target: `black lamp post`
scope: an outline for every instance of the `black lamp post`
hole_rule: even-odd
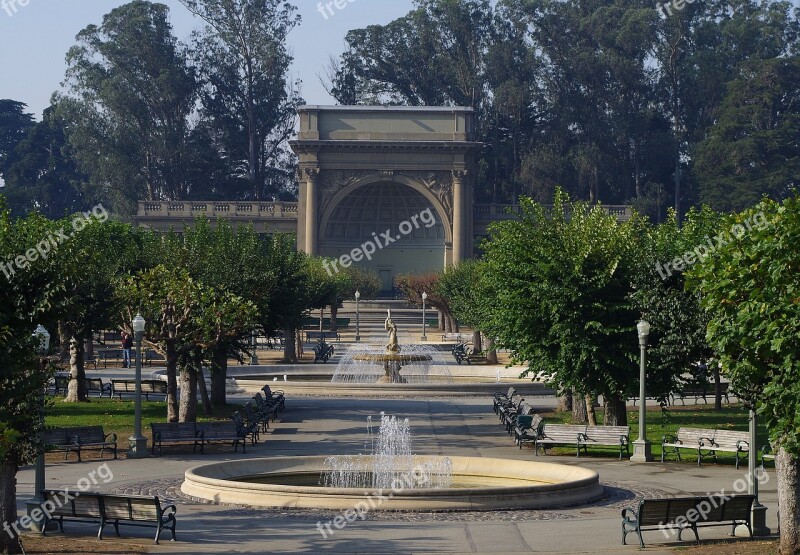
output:
[[[139,313],[132,321],[132,326],[134,334],[134,341],[136,348],[135,381],[135,408],[134,431],[133,436],[129,438],[129,450],[127,454],[128,458],[144,458],[149,456],[147,449],[147,439],[142,435],[141,424],[141,349],[146,322]]]

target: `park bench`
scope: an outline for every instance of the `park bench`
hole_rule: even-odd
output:
[[[285,396],[283,390],[278,390],[272,391],[269,385],[264,385],[262,388],[265,398],[268,402],[275,401],[279,402],[279,410],[283,410],[285,407]]]
[[[580,443],[581,437],[585,434],[587,426],[583,425],[553,424],[545,423],[542,428],[540,436],[534,441],[534,454],[538,456],[539,447],[542,447],[545,455],[548,446],[559,445],[575,445],[578,457],[580,454]]]
[[[540,435],[542,427],[544,423],[540,415],[535,414],[529,415],[521,415],[517,417],[516,424],[513,431],[515,442],[521,450],[523,442],[535,442]]]
[[[535,412],[534,408],[526,402],[520,404],[515,412],[508,411],[504,415],[504,422],[506,431],[509,436],[513,435],[514,428],[517,424],[517,418],[520,416],[525,416],[534,414]]]
[[[245,419],[238,411],[232,414],[232,420],[236,426],[237,434],[245,439],[250,438],[252,446],[256,444],[259,438],[259,423],[257,420]]]
[[[69,379],[69,375],[61,374],[55,374],[53,382],[53,394],[57,396],[66,394],[68,390]]]
[[[264,399],[259,391],[253,398],[259,411],[269,414],[273,422],[276,420],[280,407],[280,402],[276,399],[268,401]]]
[[[581,446],[586,454],[588,446],[595,446],[618,447],[620,460],[622,459],[623,451],[627,454],[629,452],[630,442],[629,438],[630,430],[629,426],[587,426],[585,432],[578,437],[579,453]]]
[[[677,454],[678,460],[681,460],[680,449],[689,449],[697,452],[697,466],[699,466],[703,458],[710,457],[717,461],[717,451],[736,454],[736,468],[740,468],[738,464],[749,456],[750,448],[750,434],[746,432],[738,432],[731,430],[715,430],[700,428],[679,428],[677,435],[665,435],[661,442],[661,463],[668,452]]]
[[[85,383],[87,394],[94,392],[97,393],[98,397],[102,397],[103,395],[108,394],[109,400],[113,395],[113,387],[111,383],[104,383],[101,378],[85,378]]]
[[[486,362],[486,356],[478,353],[475,353],[473,347],[469,347],[466,343],[458,343],[451,351],[456,361],[459,365],[465,360],[467,364]]]
[[[100,450],[101,459],[106,450],[112,452],[116,460],[117,456],[117,437],[115,433],[104,434],[102,426],[87,426],[83,427],[66,427],[46,428],[44,434],[44,441],[48,450],[63,450],[67,459],[70,452],[76,452],[79,463],[82,460],[82,451],[93,450]]]
[[[442,336],[442,341],[450,341],[465,342],[472,339],[472,334],[467,335],[459,333],[443,333]]]
[[[335,332],[325,331],[306,331],[306,342],[310,342],[313,340],[320,340],[324,341],[329,338],[335,338],[336,341],[341,341],[340,334]]]
[[[169,422],[167,423],[151,423],[152,436],[153,440],[152,447],[152,455],[158,450],[158,454],[161,455],[163,444],[192,444],[194,453],[199,445],[201,449],[201,454],[203,451],[203,442],[202,431],[197,430],[196,423],[192,422]]]
[[[203,445],[214,443],[231,443],[234,448],[235,452],[238,452],[238,446],[241,445],[244,453],[246,444],[245,437],[241,436],[238,432],[236,424],[232,420],[228,421],[223,421],[203,422],[197,423],[197,428],[201,435]]]
[[[507,392],[495,392],[493,396],[493,409],[496,415],[497,414],[499,405],[507,401],[514,395],[515,391],[515,387],[511,386]]]
[[[123,358],[123,351],[120,347],[120,349],[101,349],[97,350],[97,358],[103,362],[103,367],[107,368],[109,361],[121,362]],[[135,356],[135,352],[131,357]]]
[[[707,405],[707,396],[715,397],[715,385],[708,383],[699,383],[691,382],[683,385],[677,392],[670,393],[673,406],[678,398],[684,406],[685,404],[685,399],[693,397],[697,403],[701,398]],[[730,386],[729,382],[723,382],[719,385],[722,398],[729,404]]]
[[[147,401],[151,395],[162,396],[166,399],[167,393],[167,383],[162,380],[156,379],[146,379],[141,381],[141,387],[142,395]],[[136,387],[136,380],[132,379],[112,379],[111,383],[113,390],[113,394],[118,396],[121,401],[123,395],[135,395]]]
[[[45,500],[42,506],[54,506],[53,511],[44,511],[44,520],[41,533],[45,536],[48,522],[56,522],[60,531],[64,532],[63,524],[64,520],[95,523],[99,523],[98,539],[102,540],[104,527],[111,524],[119,537],[119,524],[157,528],[154,542],[158,545],[161,532],[166,529],[171,531],[173,541],[175,540],[176,512],[175,505],[162,506],[158,497],[111,494],[102,494],[89,492],[75,493],[66,491],[56,491],[50,490],[41,492]]]
[[[773,452],[773,448],[771,444],[767,444],[762,447],[761,452],[761,459],[760,465],[763,471],[764,467],[765,461],[770,460],[774,462],[776,457],[775,453]]]
[[[334,351],[334,345],[329,345],[322,340],[313,347],[314,354],[314,364],[321,359],[323,363],[327,363],[328,359],[333,355]]]
[[[500,422],[505,423],[507,413],[508,414],[515,414],[518,412],[520,405],[525,401],[521,394],[515,393],[509,400],[498,407],[498,415]]]
[[[244,406],[245,416],[248,421],[256,422],[258,424],[260,432],[266,433],[269,427],[269,422],[272,414],[272,411],[261,410],[258,406],[248,401]]]
[[[755,499],[755,495],[732,495],[717,494],[704,497],[685,497],[662,499],[642,499],[636,508],[625,508],[622,512],[622,544],[626,546],[626,538],[629,533],[636,533],[640,542],[640,547],[644,547],[642,531],[654,530],[677,529],[680,542],[683,530],[690,529],[694,533],[696,541],[699,543],[698,527],[721,526],[730,525],[733,532],[738,524],[746,526],[752,539],[751,515],[752,505]]]

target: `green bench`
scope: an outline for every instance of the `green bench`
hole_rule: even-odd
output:
[[[102,541],[104,528],[108,525],[114,526],[117,536],[119,536],[119,525],[156,527],[155,544],[159,543],[160,535],[163,530],[171,530],[172,541],[175,541],[176,511],[175,505],[162,506],[158,497],[91,493],[91,492],[74,493],[67,491],[56,491],[50,490],[41,492],[45,500],[42,505],[52,505],[55,509],[44,512],[44,520],[41,533],[45,536],[48,522],[57,522],[60,532],[64,532],[63,524],[65,520],[94,523],[99,523],[98,539]]]
[[[755,499],[755,495],[730,495],[717,494],[704,497],[685,497],[662,499],[642,499],[636,508],[625,508],[622,512],[622,544],[626,546],[626,538],[629,533],[636,533],[639,539],[640,547],[644,547],[642,532],[654,530],[678,530],[678,538],[680,542],[683,531],[690,528],[695,536],[695,540],[699,543],[698,527],[731,525],[733,533],[737,525],[745,525],[752,539],[751,515],[752,505]]]

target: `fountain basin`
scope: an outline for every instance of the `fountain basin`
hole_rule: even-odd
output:
[[[576,466],[539,462],[477,457],[451,457],[454,488],[385,490],[380,499],[374,489],[340,488],[297,484],[315,482],[321,474],[326,456],[303,456],[297,457],[264,458],[219,462],[197,466],[186,471],[181,490],[187,495],[220,503],[282,508],[304,508],[346,510],[369,497],[378,510],[440,511],[514,509],[538,509],[587,503],[603,496],[603,490],[596,472]],[[256,480],[268,481],[273,483],[260,483]]]
[[[378,363],[391,362],[398,362],[402,364],[407,364],[412,362],[431,361],[432,355],[417,353],[406,353],[398,352],[396,353],[360,353],[353,356],[353,360],[365,361]]]

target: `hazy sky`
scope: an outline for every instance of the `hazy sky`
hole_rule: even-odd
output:
[[[0,98],[8,98],[28,104],[28,110],[40,120],[42,110],[48,106],[51,93],[59,88],[65,72],[65,53],[75,42],[75,35],[89,24],[100,24],[103,15],[126,2],[119,0],[0,0]],[[303,21],[289,35],[289,48],[295,58],[291,73],[303,80],[303,96],[309,104],[333,103],[319,82],[317,75],[323,75],[330,54],[339,55],[343,49],[345,35],[348,30],[374,24],[385,24],[409,12],[412,8],[412,0],[344,0],[344,9],[338,10],[332,4],[333,16],[326,9],[327,19],[318,11],[318,0],[294,0]],[[174,34],[185,43],[191,31],[201,25],[177,0],[162,0],[170,9]]]

